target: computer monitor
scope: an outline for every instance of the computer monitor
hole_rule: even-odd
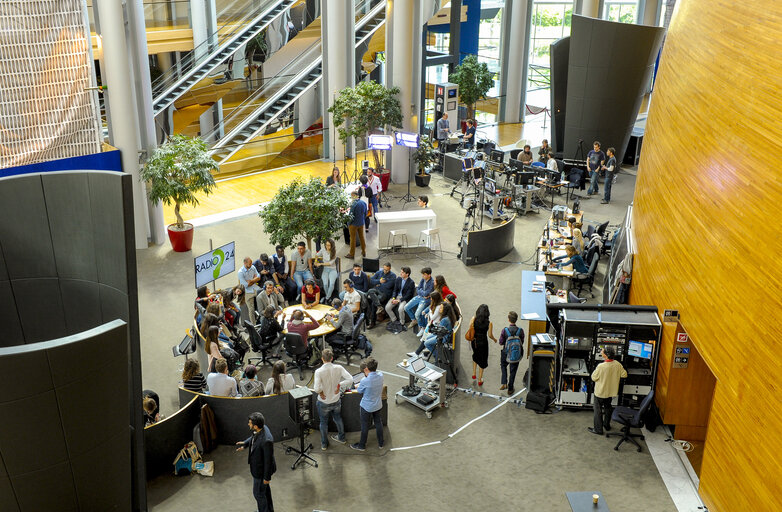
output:
[[[516,174],[516,185],[533,185],[535,181],[535,173],[531,172],[520,172]]]
[[[627,354],[628,356],[637,357],[644,359],[651,359],[653,351],[653,345],[649,343],[631,340],[629,341]]]
[[[486,191],[492,194],[495,194],[497,189],[495,181],[491,179],[487,178],[484,181],[484,186]]]
[[[465,158],[461,161],[463,161],[463,169],[465,172],[474,167],[475,163],[474,159],[472,158]]]
[[[495,149],[492,149],[490,153],[490,157],[489,157],[492,162],[499,163],[503,163],[504,159],[504,151]]]
[[[522,171],[524,166],[522,162],[521,161],[516,159],[510,158],[509,161],[509,167],[513,170],[518,172]]]

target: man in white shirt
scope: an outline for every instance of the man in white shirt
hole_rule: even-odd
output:
[[[220,358],[215,361],[215,372],[209,374],[207,378],[207,384],[209,388],[209,394],[215,396],[238,397],[237,385],[237,381],[228,375],[228,367],[227,362],[224,358]]]
[[[350,279],[345,279],[343,282],[344,293],[342,299],[346,305],[350,308],[351,312],[355,315],[359,313],[360,309],[361,301],[361,297],[359,292],[354,288],[353,283]]]
[[[379,175],[375,175],[374,171],[371,169],[368,170],[368,185],[371,189],[373,194],[370,199],[372,206],[373,217],[376,223],[377,221],[375,216],[378,210],[379,206],[379,195],[382,191],[382,184]]]
[[[333,364],[333,351],[329,348],[325,348],[322,353],[323,365],[315,371],[314,382],[314,389],[318,396],[318,411],[320,419],[321,449],[325,451],[329,446],[328,431],[329,415],[332,415],[338,430],[338,435],[331,435],[332,440],[342,444],[346,444],[344,426],[341,414],[341,397],[340,390],[352,387],[353,381],[352,377],[342,366]]]
[[[261,288],[258,283],[261,279],[259,272],[255,267],[251,258],[245,257],[243,261],[244,265],[237,271],[239,281],[245,288],[245,302],[249,311],[250,321],[254,326],[257,322],[257,306],[254,298],[261,292]]]

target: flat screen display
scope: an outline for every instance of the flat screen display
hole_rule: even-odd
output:
[[[457,95],[457,91],[459,91],[455,88],[448,90],[448,98],[455,98]]]
[[[633,341],[629,341],[628,350],[627,354],[633,357],[637,357],[645,359],[651,359],[653,350],[653,345],[651,344],[638,341]]]
[[[490,155],[490,160],[496,163],[503,163],[504,157],[504,152],[501,150],[492,149]]]
[[[487,178],[486,177],[484,184],[485,190],[493,195],[497,190],[495,181],[491,179]]]

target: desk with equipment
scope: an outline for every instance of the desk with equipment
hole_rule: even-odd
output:
[[[522,271],[521,301],[520,314],[520,320],[525,320],[529,322],[526,334],[526,347],[525,352],[528,359],[531,352],[531,340],[536,334],[547,332],[546,299],[546,290],[545,286],[546,278],[544,272],[530,271]]]
[[[572,234],[566,220],[574,216],[577,222],[582,222],[583,212],[573,214],[570,209],[563,206],[557,206],[553,210],[539,241],[537,251],[535,269],[544,272],[546,276],[555,277],[562,277],[562,289],[569,290],[570,280],[574,272],[571,264],[565,267],[557,266],[552,267],[552,260],[560,256],[566,256],[565,248],[572,240]]]
[[[395,396],[395,404],[401,399],[417,407],[426,413],[427,418],[432,419],[432,410],[442,405],[447,407],[445,379],[446,371],[426,361],[420,356],[409,360],[405,359],[396,366],[409,374],[409,384],[398,391]],[[428,384],[439,382],[439,392],[428,390]],[[416,385],[418,379],[424,380],[427,386],[423,388]]]

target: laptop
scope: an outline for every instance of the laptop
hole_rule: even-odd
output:
[[[419,373],[426,368],[425,360],[421,357],[417,357],[419,358],[412,359],[410,362],[412,370],[416,373]]]

